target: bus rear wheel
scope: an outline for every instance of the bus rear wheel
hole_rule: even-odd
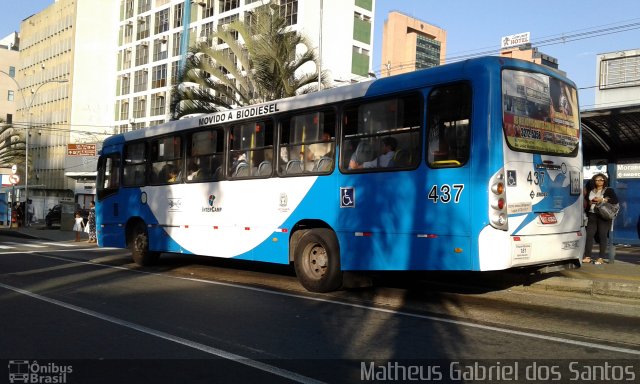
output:
[[[139,224],[134,228],[131,247],[132,253],[132,257],[135,263],[141,266],[149,266],[155,264],[159,257],[159,252],[153,252],[149,251],[149,244],[148,235],[145,227],[143,224]]]
[[[322,228],[317,228],[308,230],[301,236],[295,246],[294,255],[294,265],[297,277],[304,288],[312,292],[329,292],[339,289],[343,283],[343,279],[342,272],[340,268],[340,257],[338,244],[336,236],[331,230]]]

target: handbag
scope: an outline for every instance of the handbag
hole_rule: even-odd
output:
[[[84,232],[88,234],[90,233],[90,227],[88,222],[87,222],[84,227]]]
[[[605,220],[613,220],[617,215],[620,209],[619,204],[613,204],[606,202],[602,202],[597,204],[594,210],[597,215],[601,218]]]

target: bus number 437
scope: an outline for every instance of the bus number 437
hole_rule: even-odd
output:
[[[452,198],[452,194],[454,194],[453,198],[453,202],[457,204],[460,200],[461,194],[464,188],[464,184],[455,184],[451,186],[447,184],[440,185],[442,186],[434,185],[432,186],[428,195],[428,198],[435,204],[439,201],[443,203],[447,203],[451,202]]]

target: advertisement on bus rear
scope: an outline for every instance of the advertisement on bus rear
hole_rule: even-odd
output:
[[[502,74],[503,106],[503,123],[506,139],[510,148],[517,151],[555,155],[574,156],[578,153],[580,127],[579,122],[577,96],[576,89],[561,81],[543,74],[511,70],[504,70]]]

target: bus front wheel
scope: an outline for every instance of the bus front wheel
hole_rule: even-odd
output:
[[[159,256],[159,252],[153,252],[149,251],[149,244],[148,235],[145,226],[142,224],[138,224],[133,231],[132,243],[131,247],[132,251],[132,257],[135,263],[142,266],[146,266],[153,265],[157,260]]]
[[[301,236],[295,246],[294,255],[294,265],[297,277],[304,288],[312,292],[329,292],[338,289],[342,286],[343,280],[342,272],[340,268],[340,259],[339,248],[336,236],[332,231],[323,228],[309,229]]]

